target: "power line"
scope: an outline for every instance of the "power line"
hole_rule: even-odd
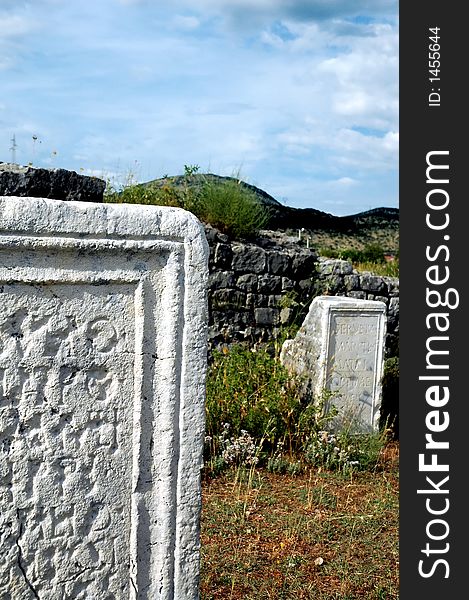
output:
[[[12,145],[10,148],[12,160],[11,159],[12,164],[16,164],[16,154],[17,146],[15,134],[13,134],[11,141]]]

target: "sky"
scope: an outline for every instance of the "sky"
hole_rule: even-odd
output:
[[[199,167],[199,171],[238,177],[262,189],[287,206],[318,209],[341,217],[379,207],[398,207],[398,42],[398,0],[171,0],[0,0],[0,161],[49,168],[64,168],[101,177],[114,187],[184,173],[184,166]]]

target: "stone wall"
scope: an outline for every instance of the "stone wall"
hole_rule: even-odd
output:
[[[276,337],[282,328],[294,324],[300,325],[308,310],[310,303],[315,296],[323,294],[381,301],[387,305],[386,356],[398,355],[399,321],[399,279],[356,272],[348,261],[319,258],[313,249],[306,248],[291,238],[281,240],[266,236],[250,243],[230,240],[227,236],[206,225],[205,230],[210,249],[209,272],[209,348],[219,347],[224,344],[245,341],[253,345]]]
[[[73,201],[102,202],[106,183],[103,179],[78,174],[74,171],[62,169],[45,169],[0,162],[0,195],[4,196],[27,197],[38,197]]]

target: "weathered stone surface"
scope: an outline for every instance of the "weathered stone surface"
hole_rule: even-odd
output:
[[[279,308],[282,296],[279,294],[271,294],[273,295],[268,296],[268,306],[272,308]]]
[[[291,279],[287,277],[282,277],[282,292],[286,292],[290,291],[294,289],[294,281]]]
[[[258,281],[258,289],[259,293],[272,294],[280,292],[282,288],[282,278],[279,276],[264,274],[259,276]]]
[[[280,310],[273,308],[255,308],[254,310],[256,325],[277,325],[280,320]]]
[[[348,275],[352,273],[353,269],[352,265],[348,261],[337,259],[327,259],[318,263],[318,269],[321,275]]]
[[[360,275],[360,286],[363,291],[374,293],[375,295],[379,295],[383,294],[387,292],[387,286],[382,277],[373,275],[368,273],[364,273]]]
[[[230,270],[231,266],[232,255],[233,253],[230,244],[218,243],[215,248],[214,255],[214,264],[220,269]]]
[[[28,167],[5,163],[0,163],[0,196],[37,197],[65,200],[69,201],[73,200],[91,202],[102,202],[106,183],[103,179],[81,175],[73,171],[62,169],[48,169]]]
[[[217,271],[213,270],[209,276],[209,284],[210,289],[231,288],[235,287],[235,280],[234,273],[230,271]]]
[[[336,429],[348,428],[358,432],[376,431],[379,425],[381,398],[381,385],[386,327],[386,307],[383,303],[339,297],[319,296],[312,301],[308,314],[295,339],[286,341],[282,348],[281,361],[290,370],[308,378],[310,391],[317,402],[326,390],[332,394],[327,410],[331,402],[338,410],[338,416],[332,421],[331,426]]]
[[[232,245],[233,255],[232,266],[233,270],[246,273],[261,273],[265,270],[266,260],[266,253],[264,249],[254,245],[245,245],[238,243]]]
[[[388,321],[393,329],[398,329],[399,323],[399,297],[392,297],[389,302],[388,313]]]
[[[354,291],[358,291],[360,288],[360,280],[358,274],[354,273],[355,274],[349,274],[344,276],[344,282],[345,288],[347,292]]]
[[[320,287],[323,289],[325,294],[330,295],[343,295],[345,291],[344,278],[339,274],[331,274],[326,277],[322,277],[320,281]]]
[[[87,204],[44,199],[0,197],[0,474],[0,597],[50,600],[131,598],[198,599],[200,487],[204,425],[204,391],[206,364],[206,317],[207,245],[200,223],[189,213],[178,209],[133,205]]]
[[[388,291],[388,296],[391,297],[395,297],[399,296],[399,281],[397,278],[387,277],[383,277],[383,281],[386,283]]]
[[[313,251],[309,250],[300,250],[294,254],[292,258],[292,271],[294,272],[297,279],[302,279],[309,278],[313,277],[316,271],[317,259],[317,255]]]
[[[244,310],[246,306],[246,293],[232,289],[220,289],[214,291],[211,297],[211,303],[214,310],[227,309]]]
[[[267,254],[267,268],[268,272],[277,275],[285,275],[289,273],[291,260],[290,256],[284,253],[277,251],[268,251]]]
[[[348,297],[353,298],[366,300],[367,299],[367,295],[365,292],[361,291],[351,291],[349,292],[348,293]]]
[[[258,276],[254,274],[243,274],[238,277],[236,283],[236,287],[243,291],[251,293],[257,291],[257,286]]]
[[[282,325],[284,325],[288,323],[292,320],[294,313],[293,309],[289,307],[285,307],[280,310],[280,321]]]
[[[314,280],[312,279],[305,279],[297,281],[297,285],[298,289],[302,292],[304,292],[309,293],[312,289],[314,286]]]

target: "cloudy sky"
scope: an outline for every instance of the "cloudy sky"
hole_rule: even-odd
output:
[[[0,161],[47,167],[61,167],[110,179],[116,186],[130,178],[141,181],[182,173],[185,165],[198,165],[201,172],[240,176],[246,181],[261,188],[288,206],[316,208],[336,215],[346,215],[381,206],[398,207],[398,0],[171,0],[0,0]]]

